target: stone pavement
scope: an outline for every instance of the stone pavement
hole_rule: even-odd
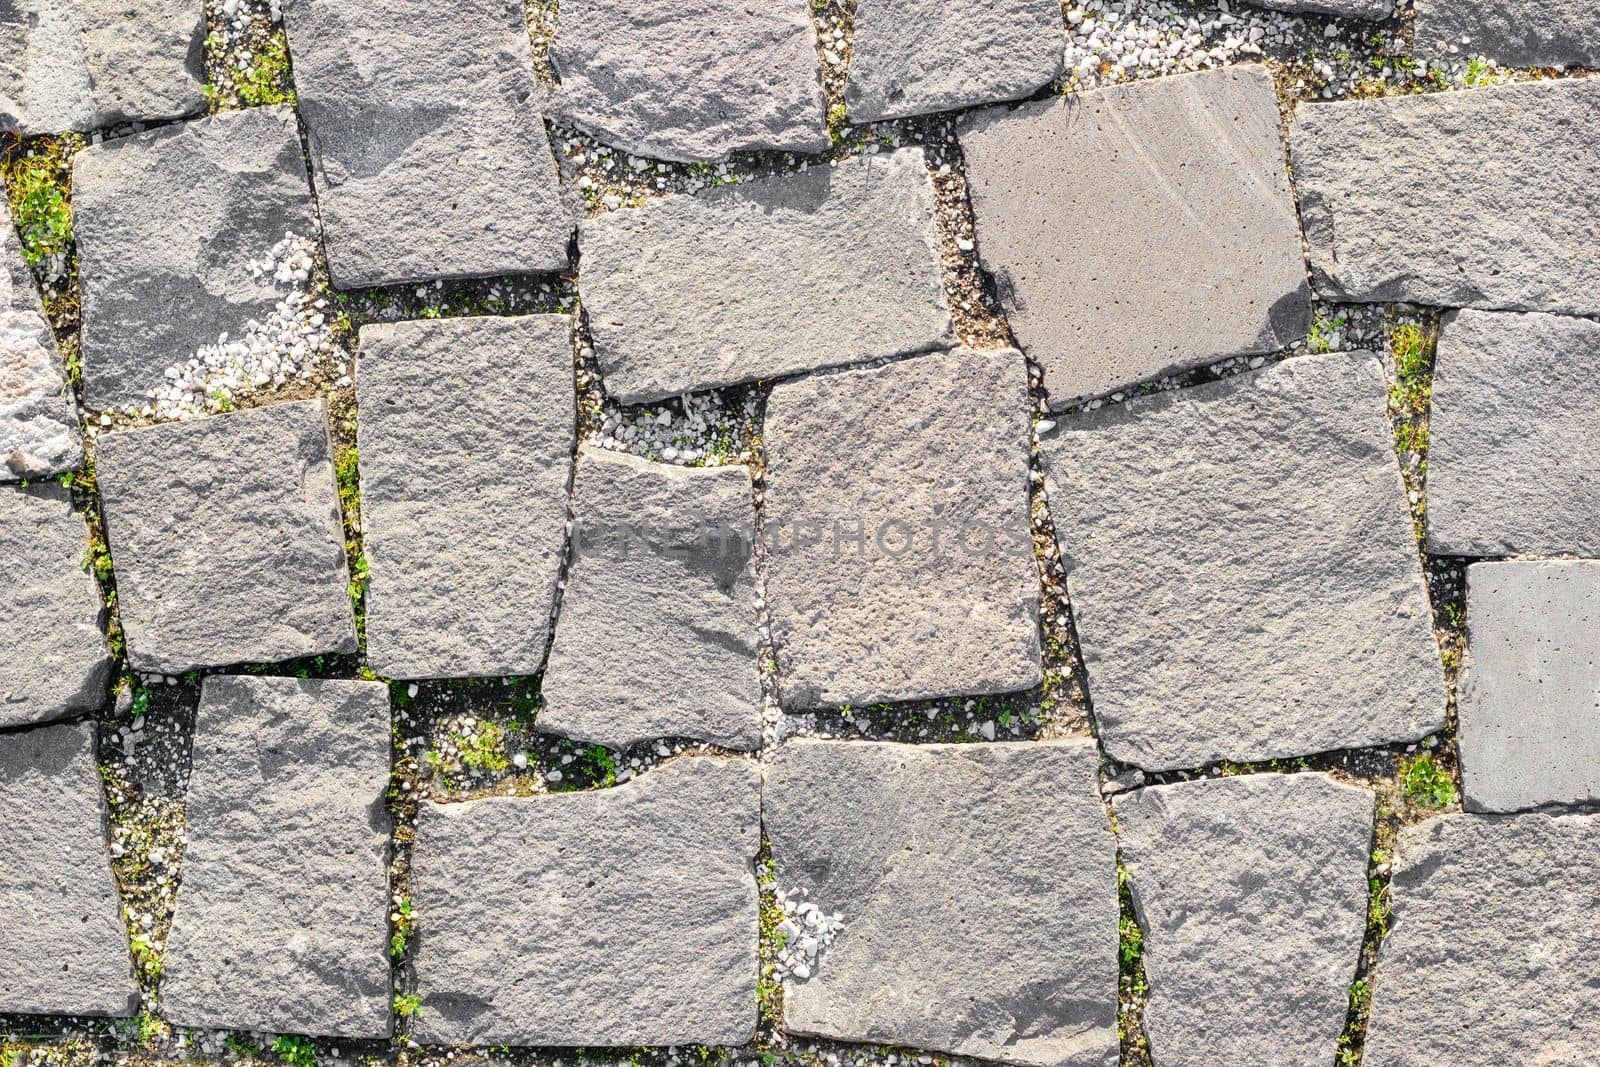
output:
[[[1575,0],[853,0],[394,0],[0,0],[0,955],[0,1067],[262,1062],[292,1067],[869,1067],[1600,1064],[1600,79],[1600,12]]]

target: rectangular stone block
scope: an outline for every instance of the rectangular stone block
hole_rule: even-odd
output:
[[[45,477],[77,466],[82,460],[81,433],[73,391],[66,381],[59,351],[16,235],[5,197],[0,196],[0,482]]]
[[[1593,314],[1600,309],[1600,185],[1591,179],[1600,168],[1600,79],[1578,78],[1298,106],[1291,130],[1292,165],[1309,252],[1313,288],[1321,299],[1351,302],[1404,301],[1439,306]]]
[[[1506,67],[1600,66],[1600,9],[1590,0],[1417,0],[1413,34],[1418,51],[1486,57]]]
[[[373,682],[212,675],[203,681],[186,809],[186,842],[175,915],[163,964],[160,993],[163,1017],[180,1026],[377,1039],[389,1036],[391,1025],[388,901],[389,821],[384,799],[390,776],[390,725],[387,686]]]
[[[585,220],[579,228],[583,259],[580,288],[607,394],[622,404],[633,404],[809,370],[948,346],[951,320],[944,298],[934,218],[934,192],[920,149],[904,149],[887,156],[869,156],[688,196],[674,196]]]
[[[424,803],[419,810],[411,882],[420,930],[414,961],[421,1010],[413,1031],[424,1044],[595,1046],[744,1044],[754,1036],[757,1017],[758,894],[752,865],[760,846],[759,770],[753,761],[711,757],[686,757],[667,762],[618,787],[532,798],[493,797],[446,805]]]
[[[130,665],[137,670],[179,674],[194,668],[271,662],[324,653],[354,652],[356,644],[343,532],[332,464],[325,402],[318,400],[278,404],[196,420],[103,434],[97,446],[97,468]]]
[[[362,327],[357,372],[363,549],[369,565],[367,632],[369,663],[386,678],[532,675],[543,663],[566,535],[567,499],[576,432],[571,323],[565,315],[447,319]]]

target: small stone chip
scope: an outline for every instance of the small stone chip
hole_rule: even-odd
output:
[[[556,168],[535,92],[530,45],[521,0],[383,0],[299,0],[284,7],[300,113],[305,119],[333,283],[342,288],[424,280],[564,269],[574,220],[558,197]]]
[[[288,235],[315,236],[317,228],[293,109],[272,106],[226,113],[90,146],[75,155],[72,208],[83,300],[82,349],[85,405],[96,410],[145,409],[168,380],[167,369],[186,365],[203,347],[217,344],[220,335],[243,336],[251,320],[266,320],[282,297],[273,280],[250,269]]]
[[[1331,1061],[1349,1009],[1349,988],[1361,956],[1368,901],[1368,851],[1373,834],[1374,794],[1319,773],[1243,775],[1146,788],[1114,799],[1118,832],[1131,895],[1143,936],[1143,967],[1151,990],[1142,1018],[1153,1061],[1164,1065],[1265,1064],[1322,1067]]]
[[[1256,761],[1419,738],[1444,726],[1446,702],[1440,661],[1386,411],[1386,385],[1380,364],[1371,352],[1294,357],[1262,370],[1171,393],[1151,395],[1069,419],[1042,445],[1054,521],[1102,740],[1113,758],[1149,771],[1194,768],[1224,760]]]
[[[603,1046],[744,1044],[754,1036],[757,1019],[758,893],[753,871],[760,844],[759,771],[752,760],[683,756],[613,788],[531,798],[493,797],[446,805],[424,802],[418,811],[411,889],[422,931],[413,961],[422,1010],[412,1026],[417,1039],[427,1044]]]
[[[163,1016],[179,1026],[384,1039],[391,1028],[388,903],[389,822],[384,797],[390,774],[388,689],[376,682],[211,675],[203,682],[188,795],[182,877],[160,988]]]
[[[1600,988],[1600,955],[1593,950],[1600,939],[1600,815],[1552,817],[1542,814],[1510,816],[1444,815],[1401,830],[1390,898],[1393,911],[1375,977],[1363,1064],[1369,1067],[1501,1067],[1508,1064],[1588,1065],[1600,1047],[1600,1012],[1596,1011],[1596,990]]]
[[[754,514],[750,473],[744,466],[685,468],[587,448],[580,455],[575,483],[576,543],[545,676],[539,728],[620,749],[650,739],[682,736],[737,749],[755,749],[761,742],[761,692],[756,629],[756,584],[752,564]]]
[[[868,369],[805,378],[777,385],[768,401],[764,438],[767,451],[764,530],[769,566],[766,580],[783,701],[787,710],[1024,690],[1040,682],[1039,581],[1033,554],[1028,487],[1031,437],[1025,361],[1014,349],[980,351],[961,348]]]
[[[1118,1062],[1116,845],[1098,791],[1099,754],[1092,740],[955,745],[797,740],[782,746],[764,775],[763,816],[780,887],[805,886],[807,903],[843,917],[843,928],[802,976],[784,981],[783,1026],[789,1034],[898,1045],[1040,1067],[1110,1067]]]
[[[1547,804],[1600,802],[1600,564],[1596,560],[1483,562],[1467,568],[1467,646],[1459,692],[1459,735],[1464,803],[1468,810],[1513,811]]]
[[[0,195],[0,482],[45,477],[77,466],[82,461],[82,441],[74,397],[64,377],[61,357],[20,247],[4,197]]]
[[[131,1017],[139,1006],[139,993],[106,844],[106,810],[95,755],[95,729],[89,722],[46,727],[0,736],[0,946],[0,1013]]]
[[[583,260],[579,284],[607,394],[619,403],[634,404],[706,389],[948,346],[952,318],[945,302],[934,218],[934,193],[921,149],[905,149],[886,156],[869,156],[688,196],[674,196],[584,221],[579,229]]]
[[[1437,52],[1486,57],[1504,67],[1600,67],[1600,8],[1591,0],[1417,0],[1413,32],[1418,52]]]
[[[1600,311],[1600,191],[1600,78],[1571,78],[1454,91],[1298,106],[1291,131],[1292,163],[1309,252],[1313,289],[1324,300],[1367,302],[1403,301],[1439,306],[1592,314]]]
[[[857,0],[845,96],[849,121],[858,123],[905,117],[1023,98],[1053,81],[1061,72],[1064,36],[1061,6],[1056,0],[988,0],[982,3],[951,4],[948,0]]]
[[[1310,317],[1309,291],[1293,197],[1285,169],[1278,108],[1270,73],[1257,64],[1156,79],[974,113],[959,125],[980,257],[995,279],[1009,322],[1025,352],[1044,365],[1053,407],[1222,357],[1279,350],[1304,336]]]
[[[68,492],[52,482],[28,487],[0,486],[0,628],[0,728],[44,722],[103,707],[113,664],[101,627],[103,612],[99,587],[86,565],[88,538],[84,520],[73,510]]]
[[[1440,332],[1432,390],[1428,476],[1427,545],[1431,554],[1459,556],[1526,554],[1600,556],[1600,389],[1600,324],[1584,319],[1538,314],[1504,314],[1464,311],[1445,314]]]
[[[180,423],[102,434],[97,449],[98,474],[130,663],[135,670],[180,674],[194,668],[277,661],[316,654],[357,650],[339,505],[335,488],[325,402],[318,400],[283,403]]]
[[[367,624],[368,656],[374,671],[395,678],[525,675],[537,672],[544,658],[566,535],[568,485],[575,442],[571,323],[567,316],[536,315],[409,322],[362,327],[356,385],[361,414],[358,429],[365,555],[370,569]]]
[[[720,160],[737,151],[821,152],[829,146],[819,56],[806,0],[764,0],[758,5],[739,0],[563,0],[548,54],[561,84],[553,105],[557,117],[593,133],[601,142],[637,155],[682,162]]]

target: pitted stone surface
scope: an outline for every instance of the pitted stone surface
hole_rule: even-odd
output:
[[[533,674],[543,661],[566,535],[567,495],[575,443],[571,324],[567,316],[540,315],[409,322],[362,327],[357,377],[364,550],[369,566],[367,636],[370,665],[386,677],[412,678]]]
[[[139,1006],[139,994],[106,843],[106,812],[95,754],[92,723],[52,726],[0,736],[0,945],[0,1013],[132,1016]]]
[[[758,5],[732,0],[564,0],[549,56],[562,85],[552,104],[557,116],[594,134],[601,142],[638,155],[683,162],[724,159],[730,152],[760,150],[820,152],[829,146],[816,35],[804,0],[768,0]]]
[[[41,722],[102,708],[113,664],[100,625],[102,610],[99,587],[85,564],[89,540],[83,519],[73,510],[67,491],[52,483],[27,487],[0,486],[0,611],[0,728]]]
[[[1323,1067],[1332,1060],[1346,1022],[1350,984],[1355,975],[1366,927],[1368,852],[1373,833],[1374,797],[1370,791],[1338,783],[1324,774],[1246,775],[1147,788],[1115,799],[1118,834],[1132,898],[1143,935],[1143,964],[1150,991],[1142,1019],[1154,1061],[1164,1066],[1263,1063]]]
[[[1441,306],[1592,314],[1600,311],[1600,230],[1592,222],[1600,213],[1600,184],[1591,179],[1600,168],[1600,79],[1574,78],[1447,92],[1298,106],[1291,133],[1292,165],[1309,251],[1313,288],[1322,300],[1371,302],[1404,301]]]
[[[963,348],[869,369],[806,378],[776,386],[767,405],[764,441],[767,450],[764,537],[768,554],[767,592],[783,702],[788,710],[1028,689],[1042,678],[1037,624],[1039,588],[1032,547],[1028,489],[1030,430],[1025,361],[1014,349],[978,351]]]
[[[0,195],[0,482],[44,477],[77,466],[82,458],[81,434],[72,392],[65,381],[62,361],[21,250],[4,197]]]
[[[1468,810],[1513,811],[1554,803],[1600,802],[1600,659],[1596,653],[1600,632],[1600,560],[1575,561],[1514,561],[1476,564],[1467,569],[1467,645],[1459,696],[1459,735],[1464,803]]]
[[[558,197],[556,169],[535,92],[531,52],[521,0],[384,0],[291,0],[283,5],[300,111],[306,122],[333,283],[342,288],[421,280],[564,269],[574,221]]]
[[[583,257],[580,287],[607,393],[621,403],[634,403],[804,371],[950,345],[951,318],[944,296],[934,217],[934,192],[920,149],[905,149],[886,156],[867,156],[831,167],[821,165],[695,196],[674,196],[628,211],[615,211],[583,222],[579,231]]]
[[[1373,989],[1364,1061],[1369,1067],[1498,1067],[1507,1063],[1585,1066],[1600,1046],[1600,1012],[1595,1012],[1595,990],[1600,987],[1600,957],[1593,949],[1600,932],[1600,816],[1527,816],[1445,815],[1401,831],[1390,900],[1393,911]]]
[[[1055,0],[996,0],[975,4],[952,3],[947,0],[859,0],[856,6],[845,99],[850,122],[857,123],[944,111],[1026,97],[1051,82],[1061,71],[1064,38],[1061,5]]]
[[[160,988],[163,1016],[181,1026],[370,1038],[386,1038],[390,1031],[388,891],[389,823],[384,797],[390,778],[390,723],[387,686],[374,682],[213,675],[203,682],[187,801],[182,877]]]
[[[197,667],[270,662],[323,653],[356,651],[356,641],[324,401],[279,404],[192,421],[103,434],[97,448],[97,468],[130,666],[138,670],[178,674]]]
[[[413,1030],[425,1044],[591,1045],[741,1045],[753,1037],[757,1020],[758,894],[752,867],[760,845],[759,771],[754,761],[686,756],[613,788],[531,798],[495,797],[445,805],[423,802],[418,812],[411,892],[424,929],[413,958],[422,1008]]]
[[[1600,324],[1587,320],[1540,314],[1499,314],[1467,311],[1445,315],[1440,331],[1432,393],[1428,482],[1427,545],[1429,552],[1445,555],[1571,554],[1600,557],[1600,393],[1593,385],[1600,377]]]
[[[977,113],[962,121],[960,132],[982,263],[994,276],[1011,326],[1026,353],[1044,365],[1053,406],[1228,355],[1280,350],[1304,335],[1310,316],[1309,293],[1294,203],[1284,166],[1279,117],[1271,77],[1263,66],[1249,65],[1150,80]]]
[[[1254,761],[1418,738],[1443,727],[1446,704],[1442,673],[1388,421],[1382,368],[1371,352],[1295,357],[1265,369],[1174,393],[1153,395],[1071,419],[1042,447],[1055,526],[1103,744],[1114,758],[1147,770],[1190,768],[1225,760]]]
[[[1116,848],[1098,792],[1098,752],[1091,741],[934,745],[799,740],[783,746],[765,774],[763,811],[781,893],[802,887],[816,907],[840,914],[845,928],[817,959],[814,975],[784,982],[784,1029],[792,1034],[902,1045],[1018,1064],[1078,1067],[1118,1063]]]
[[[1524,0],[1418,0],[1413,32],[1419,52],[1448,52],[1471,56],[1482,55],[1505,67],[1582,66],[1600,66],[1600,10],[1592,0],[1539,0],[1531,3]]]
[[[1389,18],[1394,12],[1394,0],[1245,0],[1251,5],[1262,8],[1287,12],[1380,20]]]
[[[736,749],[755,749],[761,742],[761,699],[756,626],[757,591],[752,562],[754,519],[751,479],[747,467],[685,468],[587,448],[579,457],[575,483],[576,541],[544,681],[539,728],[618,749],[653,738],[685,736]]]
[[[314,239],[317,232],[294,112],[287,108],[249,108],[92,146],[76,154],[73,177],[73,211],[83,303],[82,348],[85,405],[96,410],[146,406],[169,366],[185,364],[202,346],[216,344],[221,333],[242,336],[249,321],[265,319],[282,297],[270,277],[255,277],[250,268],[289,233]]]
[[[0,131],[28,135],[89,130],[124,122],[174,119],[200,111],[204,104],[204,0],[6,0],[0,8]]]

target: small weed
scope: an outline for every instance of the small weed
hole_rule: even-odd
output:
[[[847,113],[846,106],[843,102],[832,105],[827,114],[827,125],[832,143],[837,145],[842,142],[844,129],[847,123]]]
[[[508,769],[509,763],[504,753],[505,745],[505,730],[495,723],[479,723],[475,733],[464,736],[460,745],[461,761],[467,769],[480,773],[501,773]]]
[[[1431,809],[1443,809],[1454,803],[1456,796],[1455,788],[1449,772],[1437,762],[1433,755],[1424,753],[1402,762],[1400,770],[1400,779],[1405,799],[1413,806]]]
[[[402,1018],[413,1018],[421,1015],[421,999],[418,995],[396,994],[393,1004],[396,1015]]]
[[[291,1035],[280,1035],[274,1041],[270,1050],[292,1067],[315,1067],[317,1060],[315,1045],[309,1038]]]
[[[290,69],[286,40],[282,35],[278,35],[256,55],[253,67],[238,77],[236,83],[240,98],[248,106],[260,106],[295,102],[295,95],[290,86]]]
[[[1332,320],[1325,319],[1319,311],[1314,317],[1307,334],[1307,346],[1312,353],[1325,353],[1332,350],[1334,336],[1344,330],[1348,325],[1348,317],[1341,316]]]
[[[67,254],[73,239],[69,188],[71,157],[82,141],[65,137],[24,144],[16,141],[0,142],[0,172],[5,177],[13,221],[19,236],[24,258],[30,266],[36,266],[53,257]]]
[[[409,939],[415,928],[415,918],[411,901],[408,895],[401,899],[392,917],[394,930],[390,942],[390,958],[397,962],[404,957]]]

